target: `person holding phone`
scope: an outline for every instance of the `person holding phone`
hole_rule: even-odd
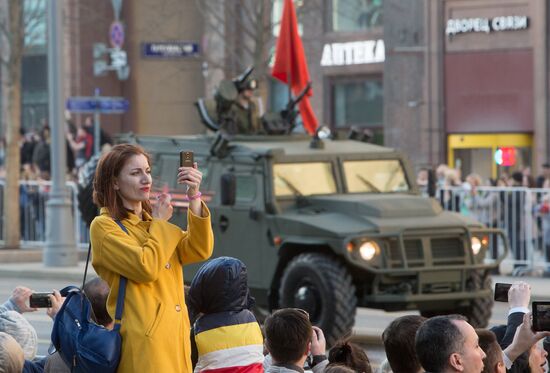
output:
[[[120,363],[117,372],[192,372],[189,343],[190,327],[184,296],[183,265],[204,260],[211,256],[213,249],[213,237],[209,210],[201,199],[200,186],[202,175],[195,162],[192,167],[181,167],[176,170],[178,183],[186,185],[189,202],[187,231],[183,231],[177,226],[168,222],[173,212],[168,193],[161,194],[154,203],[150,202],[152,185],[150,157],[140,146],[121,144],[114,147],[100,159],[95,173],[93,198],[95,203],[101,208],[100,215],[93,220],[90,229],[90,236],[92,248],[92,264],[97,274],[108,283],[110,290],[107,302],[108,313],[114,319],[120,276],[128,278],[121,324],[122,347]],[[124,232],[116,221],[120,221],[129,233]]]

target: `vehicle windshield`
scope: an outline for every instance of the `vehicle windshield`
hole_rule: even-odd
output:
[[[275,194],[277,197],[290,196],[305,196],[321,194],[336,194],[337,188],[331,163],[327,162],[309,162],[307,163],[288,163],[274,164],[273,169]]]
[[[358,161],[344,161],[343,164],[344,173],[349,193],[377,193],[400,192],[406,192],[411,190],[406,178],[405,173],[399,160],[362,160]]]

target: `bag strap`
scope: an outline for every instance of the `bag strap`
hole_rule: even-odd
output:
[[[115,314],[115,324],[114,329],[116,330],[120,329],[122,315],[124,308],[124,302],[127,282],[127,278],[123,276],[120,276],[119,285],[119,291],[117,299]],[[120,226],[123,231],[129,235],[129,233],[125,226],[118,219],[114,221]]]
[[[85,266],[85,270],[83,278],[82,287],[81,285],[81,289],[82,291],[86,282],[86,280],[88,268],[90,258],[91,250],[91,243],[90,241],[87,256],[86,264]]]
[[[124,302],[126,290],[127,282],[127,278],[123,276],[120,276],[119,285],[119,290],[117,298],[115,313],[115,324],[114,329],[119,331],[121,322],[122,315],[124,308]],[[81,289],[83,289],[86,281],[87,274],[90,257],[91,251],[91,242],[90,242],[88,250],[87,258],[84,275],[83,282]],[[125,233],[129,234],[126,228],[119,220],[114,220],[121,228]]]

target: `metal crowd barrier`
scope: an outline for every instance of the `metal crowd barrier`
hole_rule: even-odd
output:
[[[437,190],[435,198],[439,200],[444,209],[457,212],[475,219],[489,227],[502,229],[508,236],[511,250],[505,262],[521,271],[527,269],[543,269],[550,268],[550,189],[532,189],[520,187],[479,187],[473,192],[461,186],[459,187],[444,187]],[[20,181],[20,194],[21,246],[25,248],[42,248],[46,239],[46,204],[51,186],[51,182],[43,181]],[[89,240],[89,231],[82,219],[78,209],[77,196],[77,185],[73,182],[66,182],[71,194],[75,239],[79,248],[86,251]],[[5,188],[5,180],[0,180],[0,244],[3,244],[3,227],[6,219],[2,199]],[[498,248],[494,248],[487,255],[497,255]]]
[[[22,248],[42,248],[46,240],[46,205],[49,195],[49,191],[52,185],[51,181],[28,181],[20,180],[19,184],[20,220],[21,238],[20,243]],[[73,182],[67,182],[66,186],[70,191],[70,196],[72,203],[72,211],[74,218],[74,229],[75,239],[78,249],[87,250],[89,239],[89,231],[82,219],[78,209],[77,194],[77,185]],[[6,217],[4,213],[3,196],[5,189],[5,180],[0,180],[0,244],[4,244],[4,239],[3,234]]]
[[[519,187],[478,187],[473,191],[463,186],[459,187],[446,187],[438,189],[436,196],[444,209],[460,213],[465,216],[469,216],[490,227],[499,228],[506,232],[510,243],[511,251],[508,255],[506,261],[513,269],[512,273],[520,275],[531,270],[545,270],[550,267],[550,189],[539,189]]]

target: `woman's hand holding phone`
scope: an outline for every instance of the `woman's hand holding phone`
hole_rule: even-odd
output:
[[[194,162],[193,167],[179,167],[177,180],[178,184],[183,184],[188,186],[187,195],[190,199],[197,195],[200,190],[200,186],[202,179],[202,173],[198,170],[198,166],[196,162]]]

